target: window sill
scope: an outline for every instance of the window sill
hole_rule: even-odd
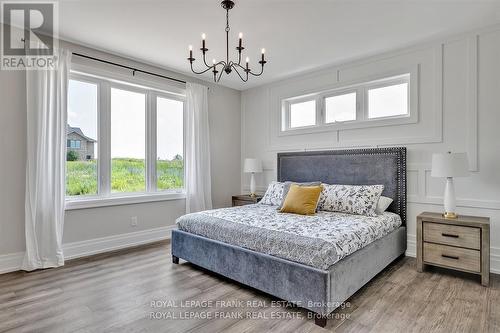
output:
[[[126,196],[95,197],[83,198],[73,198],[65,200],[65,210],[74,210],[92,208],[102,207],[123,205],[144,203],[185,199],[186,195],[184,192],[168,192],[166,193],[156,193],[138,194]]]
[[[384,117],[353,121],[337,122],[312,126],[291,128],[285,130],[281,129],[277,136],[288,136],[295,135],[310,134],[333,131],[380,127],[418,123],[418,118],[416,113],[413,114],[388,117]]]

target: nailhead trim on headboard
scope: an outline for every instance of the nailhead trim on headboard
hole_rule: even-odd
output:
[[[277,177],[278,181],[284,181],[281,176],[281,160],[283,157],[298,156],[332,155],[332,156],[339,155],[377,155],[381,156],[386,155],[395,156],[397,165],[397,178],[396,209],[402,220],[403,225],[406,225],[407,215],[407,189],[406,166],[406,147],[390,147],[388,148],[372,148],[356,149],[338,150],[316,151],[288,152],[282,153],[278,153],[277,160]]]

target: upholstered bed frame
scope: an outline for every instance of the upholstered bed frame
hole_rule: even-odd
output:
[[[331,184],[381,184],[385,185],[383,195],[395,200],[387,210],[400,215],[403,225],[398,229],[341,260],[327,270],[323,270],[243,248],[224,243],[178,230],[172,231],[172,255],[174,263],[178,263],[180,258],[219,274],[287,301],[293,302],[316,313],[316,325],[325,326],[329,314],[338,307],[395,259],[405,253],[406,245],[406,147],[365,149],[283,153],[278,153],[277,164],[277,181],[294,181],[298,182],[319,181]]]

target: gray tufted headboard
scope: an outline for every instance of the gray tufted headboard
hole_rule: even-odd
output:
[[[347,150],[295,152],[278,153],[277,164],[277,175],[278,181],[287,181],[304,182],[319,181],[329,184],[374,185],[380,184],[385,185],[383,195],[394,199],[388,210],[401,216],[403,226],[406,222],[406,147],[395,147],[393,148],[355,149]]]

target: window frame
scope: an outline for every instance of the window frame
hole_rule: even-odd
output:
[[[320,117],[318,105],[319,101],[317,96],[304,96],[296,98],[292,98],[285,101],[285,106],[286,110],[285,114],[284,125],[286,129],[294,130],[312,128],[318,126],[319,122],[321,121],[321,117]],[[315,101],[315,125],[307,125],[303,126],[291,127],[291,106],[294,104],[298,104],[308,102]]]
[[[348,88],[344,88],[336,89],[335,90],[320,94],[320,99],[322,104],[321,107],[322,125],[340,124],[344,124],[349,123],[356,122],[361,115],[360,112],[362,112],[361,108],[362,102],[360,98],[360,94],[359,89],[352,87]],[[326,99],[339,96],[345,95],[355,93],[356,95],[356,119],[347,121],[326,122]]]
[[[285,97],[281,99],[280,126],[278,136],[296,135],[341,130],[364,128],[394,125],[414,123],[418,122],[418,73],[417,69],[412,69],[393,73],[389,73],[383,76],[373,77],[368,79],[336,84],[321,91],[301,96],[297,96]],[[400,84],[407,83],[407,92],[408,114],[384,117],[368,118],[368,90],[373,89]],[[326,98],[352,93],[356,91],[356,120],[334,122],[326,123]],[[316,100],[317,125],[291,128],[289,125],[289,102],[312,100]]]
[[[410,77],[401,76],[393,79],[381,82],[375,82],[367,84],[364,89],[364,98],[366,105],[365,109],[366,113],[365,114],[365,120],[370,121],[382,119],[389,119],[409,117],[410,115],[410,95],[411,91],[410,86]],[[407,108],[408,112],[407,114],[403,114],[391,116],[378,117],[372,118],[369,117],[369,91],[375,89],[383,88],[403,84],[407,83]]]
[[[158,84],[151,81],[151,85],[146,85],[146,80],[125,80],[123,76],[116,76],[104,71],[79,69],[75,65],[76,69],[72,69],[69,75],[69,79],[97,85],[97,142],[98,146],[97,161],[97,195],[65,196],[65,209],[68,210],[138,203],[184,199],[186,194],[185,189],[186,171],[184,167],[184,187],[179,189],[157,190],[156,155],[157,150],[156,133],[156,118],[157,113],[156,98],[158,97],[176,100],[183,102],[183,151],[184,165],[186,160],[185,152],[186,148],[186,102],[185,89],[181,89],[166,87],[160,89]],[[112,88],[145,94],[145,192],[111,193],[111,92]]]

